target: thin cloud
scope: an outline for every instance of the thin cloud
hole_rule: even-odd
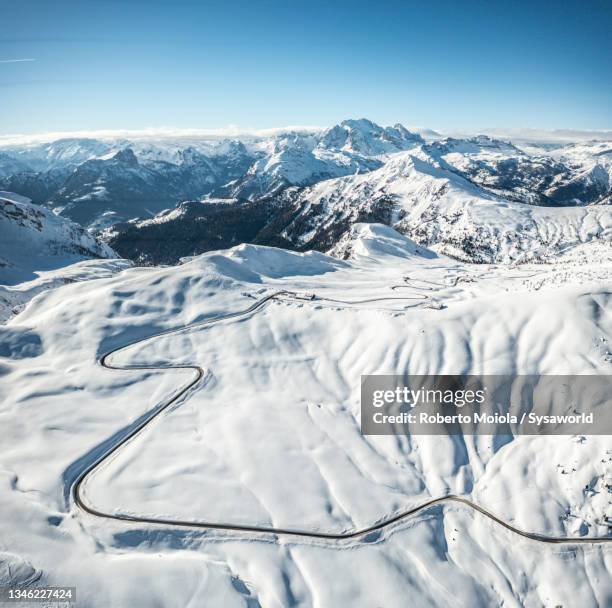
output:
[[[37,60],[33,58],[19,58],[17,59],[10,59],[0,60],[0,64],[20,63],[25,62],[33,62]]]
[[[445,133],[454,137],[459,137],[472,136],[478,134],[483,134],[491,136],[495,138],[509,140],[518,143],[528,143],[532,142],[543,143],[569,143],[583,141],[612,141],[612,130],[600,129],[587,130],[583,129],[549,129],[527,128],[485,128],[483,129],[468,131],[453,131]]]
[[[322,131],[325,127],[297,125],[274,128],[257,129],[253,128],[245,128],[233,125],[215,129],[185,128],[177,128],[163,127],[159,128],[104,130],[89,130],[54,132],[31,134],[0,134],[0,147],[15,145],[24,145],[49,142],[67,138],[91,138],[111,140],[124,138],[137,140],[190,139],[221,139],[232,138],[245,140],[263,138],[295,132],[310,133]]]
[[[227,127],[214,129],[196,128],[174,128],[168,127],[137,129],[121,129],[61,131],[27,134],[0,134],[0,149],[4,147],[45,143],[68,138],[90,138],[108,140],[122,139],[139,140],[163,140],[224,139],[229,138],[247,140],[270,137],[294,132],[313,133],[322,131],[325,127],[319,126],[296,125],[274,128],[259,129],[229,125]],[[596,140],[597,141],[612,141],[612,130],[590,130],[504,129],[483,129],[468,131],[433,131],[419,127],[408,127],[423,134],[425,139],[451,136],[456,137],[469,137],[483,133],[520,142],[530,141],[563,143]]]

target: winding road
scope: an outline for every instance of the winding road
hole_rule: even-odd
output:
[[[464,497],[455,495],[447,495],[429,500],[419,505],[394,515],[365,528],[341,533],[331,533],[264,526],[237,525],[229,523],[199,522],[103,512],[87,502],[82,492],[84,483],[106,461],[140,433],[169,407],[182,398],[199,383],[206,380],[206,371],[198,365],[165,365],[161,366],[131,365],[114,365],[110,360],[113,355],[128,348],[163,336],[213,324],[230,319],[247,317],[261,309],[272,300],[290,299],[296,301],[313,300],[319,302],[341,303],[346,305],[385,300],[427,300],[427,296],[377,298],[369,300],[345,301],[314,296],[310,297],[283,290],[263,296],[249,307],[243,310],[168,329],[125,344],[106,353],[99,358],[99,364],[107,369],[124,371],[143,370],[189,369],[194,371],[194,377],[169,399],[153,408],[111,446],[91,461],[76,477],[72,485],[71,495],[77,508],[93,516],[105,519],[145,524],[246,533],[258,536],[297,537],[335,541],[367,537],[382,531],[401,521],[418,515],[438,505],[457,503],[467,506],[502,527],[522,537],[535,541],[553,544],[591,544],[612,542],[612,536],[600,537],[565,537],[549,536],[523,530],[505,521],[493,513]]]

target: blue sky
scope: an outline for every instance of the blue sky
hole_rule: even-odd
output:
[[[554,2],[444,2],[312,0],[190,1],[28,1],[0,0],[0,134],[97,129],[138,129],[148,127],[217,128],[231,124],[243,127],[263,128],[290,125],[329,125],[348,117],[367,117],[384,124],[399,122],[442,129],[474,129],[490,127],[612,129],[612,1]]]

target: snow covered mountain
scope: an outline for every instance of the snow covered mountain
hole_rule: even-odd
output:
[[[25,163],[19,159],[2,152],[0,152],[0,178],[20,173],[27,172],[31,168]]]
[[[65,138],[38,144],[27,144],[19,146],[8,146],[7,153],[18,159],[27,166],[30,171],[46,171],[63,167],[73,168],[88,160],[108,153],[113,148],[109,142],[92,138]]]
[[[227,191],[234,196],[245,198],[259,198],[273,195],[290,186],[304,186],[335,177],[370,171],[380,167],[384,162],[381,157],[390,153],[409,149],[425,142],[420,135],[412,133],[399,124],[392,127],[383,128],[366,119],[346,120],[322,133],[311,136],[295,133],[275,139],[265,156],[251,167],[243,179],[229,185]]]
[[[116,253],[107,245],[99,241],[79,225],[56,215],[48,209],[34,204],[22,196],[7,192],[0,192],[0,322],[19,311],[27,301],[41,291],[71,281],[88,279],[106,274],[114,267],[126,267],[126,262],[98,262],[98,258],[117,258]]]
[[[4,147],[0,157],[0,187],[26,195],[37,203],[45,204],[85,226],[104,227],[120,221],[152,215],[183,200],[210,195],[255,199],[267,196],[292,185],[310,185],[321,180],[379,168],[383,162],[376,157],[392,152],[408,149],[424,141],[400,125],[383,128],[365,119],[345,121],[323,132],[291,132],[268,138],[254,138],[245,142],[234,140],[126,140],[64,139],[49,143]]]
[[[561,155],[562,160],[543,155],[528,154],[511,143],[492,139],[486,135],[465,140],[445,139],[433,143],[426,149],[431,155],[471,181],[509,200],[543,206],[570,206],[610,202],[612,178],[612,159],[594,150],[581,164],[571,163]]]
[[[108,246],[98,241],[89,233],[77,224],[58,216],[45,208],[31,203],[29,199],[13,193],[0,191],[0,216],[2,239],[0,243],[0,257],[5,268],[19,259],[35,256],[46,259],[56,256],[68,255],[78,255],[90,257],[111,257],[115,254]]]
[[[612,237],[612,207],[605,205],[556,206],[529,205],[503,198],[491,188],[480,186],[463,174],[464,170],[450,164],[448,157],[458,165],[456,154],[457,142],[446,142],[443,146],[418,146],[408,151],[387,155],[379,168],[366,172],[320,181],[311,186],[286,188],[277,195],[249,202],[244,200],[237,206],[217,203],[214,207],[206,202],[183,203],[173,211],[149,220],[114,226],[104,234],[111,245],[124,256],[150,263],[175,263],[182,257],[241,242],[273,245],[302,251],[311,249],[339,253],[353,225],[360,222],[376,222],[390,225],[420,243],[459,258],[477,262],[517,262],[553,255],[566,248],[591,240],[611,241]],[[487,141],[461,141],[462,158],[484,155],[483,147],[495,149],[486,155],[514,152],[514,146]]]
[[[408,149],[424,142],[423,138],[418,134],[410,132],[402,125],[398,123],[392,127],[382,127],[366,119],[346,120],[322,133],[318,144],[321,148],[351,152],[368,156],[375,156]]]
[[[565,248],[593,239],[612,240],[612,210],[606,206],[555,208],[527,205],[509,201],[489,192],[458,174],[444,162],[429,154],[427,149],[422,148],[415,152],[394,155],[382,168],[368,174],[323,182],[301,192],[287,193],[296,215],[284,226],[282,234],[296,246],[307,249],[320,242],[330,249],[342,234],[364,214],[376,214],[398,230],[420,243],[460,258],[477,262],[514,262],[553,254]]]
[[[362,435],[359,428],[361,374],[510,373],[605,375],[610,373],[612,249],[591,241],[547,262],[514,268],[465,264],[428,250],[385,225],[353,225],[349,260],[251,245],[207,253],[170,268],[132,268],[101,280],[68,284],[42,294],[0,330],[0,415],[2,419],[2,465],[0,469],[0,584],[76,584],[79,601],[92,608],[200,605],[279,608],[403,606],[466,607],[608,606],[612,591],[609,544],[590,542],[610,535],[610,436],[502,436]],[[350,533],[449,495],[456,495],[497,515],[511,530],[463,503],[438,503],[376,531],[341,540],[227,529],[197,529],[192,524],[267,526],[316,533]],[[82,487],[82,500],[109,518],[87,512],[75,502],[73,491],[80,473],[120,441],[121,447],[91,473]],[[433,187],[424,169],[401,153],[402,176],[418,169],[424,194]],[[195,378],[190,365],[201,365],[205,375],[170,408],[159,409]],[[572,540],[553,545],[517,534],[515,530]],[[108,369],[96,364],[102,354],[125,345],[107,363],[132,370]],[[283,289],[299,295],[271,299],[255,310],[252,304]],[[182,526],[133,521],[144,517],[182,522]]]
[[[163,139],[66,139],[43,144],[3,147],[0,159],[0,187],[18,192],[89,228],[103,230],[110,243],[124,256],[150,263],[175,263],[182,257],[243,242],[283,246],[299,250],[332,251],[356,222],[380,222],[391,225],[420,242],[473,261],[517,260],[593,239],[609,239],[609,206],[612,200],[612,147],[604,141],[569,144],[518,145],[486,136],[460,138],[424,137],[399,125],[384,128],[366,119],[346,120],[326,130],[284,132],[271,136],[237,140],[185,138]]]
[[[8,188],[26,194],[36,202],[51,207],[57,212],[85,226],[102,227],[135,217],[150,216],[182,199],[202,196],[230,180],[242,175],[252,163],[252,157],[241,142],[230,142],[222,148],[222,153],[204,154],[192,146],[187,146],[173,153],[148,146],[132,146],[120,141],[115,147],[101,143],[96,150],[105,152],[98,156],[93,155],[75,164],[75,158],[84,158],[92,148],[68,148],[73,154],[67,155],[67,146],[48,150],[50,159],[45,164],[41,158],[49,158],[39,153],[32,157],[42,171],[22,171],[3,178],[0,182]],[[63,165],[58,159],[65,159]]]

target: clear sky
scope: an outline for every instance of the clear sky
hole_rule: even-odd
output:
[[[367,117],[383,124],[398,123],[444,129],[474,129],[490,127],[612,129],[612,0],[589,0],[566,2],[477,1],[295,0],[112,1],[0,0],[0,134],[95,129],[138,129],[148,127],[217,128],[232,125],[261,128],[290,125],[329,125],[349,117]]]

